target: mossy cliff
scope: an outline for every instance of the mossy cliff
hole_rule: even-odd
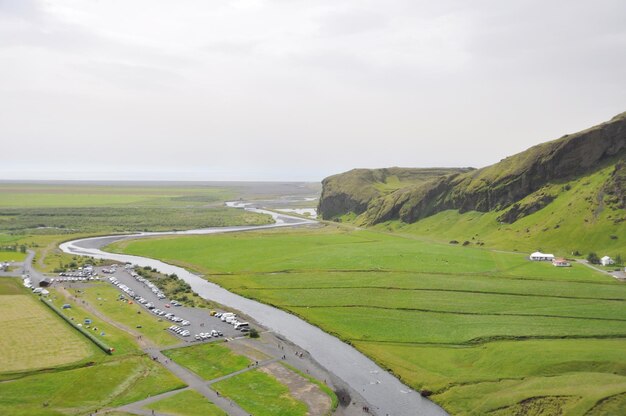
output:
[[[394,220],[411,223],[446,210],[457,210],[461,213],[471,211],[485,212],[509,210],[499,217],[500,221],[510,223],[537,211],[550,204],[556,195],[544,193],[528,200],[528,196],[539,192],[548,185],[567,181],[594,172],[611,164],[615,164],[615,172],[602,190],[611,195],[615,202],[623,206],[626,199],[626,169],[623,162],[626,154],[626,113],[622,113],[609,121],[577,133],[564,136],[559,139],[538,145],[485,168],[477,169],[412,169],[396,168],[371,170],[359,169],[326,178],[323,182],[323,190],[319,205],[319,211],[323,218],[330,219],[351,213],[359,215],[357,222],[368,225]],[[389,186],[391,176],[395,186]]]

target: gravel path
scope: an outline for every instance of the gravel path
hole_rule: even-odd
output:
[[[162,365],[191,388],[199,393],[232,416],[248,416],[248,413],[231,401],[223,397],[217,395],[217,393],[209,387],[205,380],[186,368],[179,365],[169,359],[162,353],[160,348],[156,346],[149,340],[143,337],[136,331],[118,322],[111,319],[92,306],[89,302],[82,300],[79,305],[100,319],[110,324],[134,337],[140,347],[144,352]],[[143,408],[146,404],[152,403],[164,398],[163,395],[157,395],[138,402],[133,403],[117,408],[116,410],[139,414],[146,414]],[[64,287],[57,287],[60,294],[69,299],[76,300]],[[179,391],[164,393],[167,394],[174,394]],[[99,414],[104,414],[107,412],[103,412]]]

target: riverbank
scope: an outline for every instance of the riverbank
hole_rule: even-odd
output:
[[[115,241],[133,238],[143,238],[161,235],[178,235],[211,234],[308,225],[316,225],[316,221],[300,218],[256,208],[244,208],[255,212],[269,214],[274,218],[275,224],[253,227],[229,227],[166,233],[145,233],[134,235],[101,237],[71,241],[60,245],[61,249],[67,253],[136,264],[142,267],[148,266],[167,274],[175,273],[189,284],[202,297],[239,310],[255,318],[257,322],[305,351],[324,368],[329,369],[367,402],[372,413],[404,416],[425,415],[446,415],[445,411],[401,382],[354,348],[301,319],[293,315],[278,309],[232,293],[180,267],[145,257],[118,254],[103,252],[100,248]]]

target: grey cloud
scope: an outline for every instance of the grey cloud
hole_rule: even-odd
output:
[[[353,35],[368,32],[381,30],[385,28],[388,23],[386,17],[379,13],[363,10],[352,10],[348,11],[330,12],[318,18],[319,26],[319,33],[325,36],[348,35]]]
[[[260,43],[253,40],[219,40],[217,41],[209,42],[200,49],[210,53],[218,53],[226,55],[248,55],[255,52]]]
[[[67,170],[65,157],[87,140],[143,155],[140,168],[151,173],[167,168],[182,175],[223,175],[206,179],[316,179],[357,166],[481,166],[545,140],[598,123],[626,109],[626,26],[626,2],[614,0],[591,2],[552,1],[444,0],[348,0],[344,1],[266,0],[224,2],[137,0],[132,2],[20,1],[0,0],[0,114],[4,152],[16,157],[0,167],[0,178],[21,172]],[[98,158],[74,170],[124,171],[126,162],[111,158]],[[30,143],[28,158],[22,158],[22,143]]]

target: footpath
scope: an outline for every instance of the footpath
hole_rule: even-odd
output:
[[[64,286],[56,286],[59,294],[72,301],[79,302],[80,306],[96,317],[132,336],[142,351],[185,383],[187,387],[157,395],[112,409],[98,411],[93,415],[104,415],[110,412],[117,411],[140,415],[170,416],[170,415],[146,409],[145,406],[159,401],[185,390],[194,390],[228,414],[232,416],[250,416],[247,412],[231,400],[218,394],[210,385],[251,370],[260,369],[281,361],[297,369],[302,373],[321,381],[338,393],[339,405],[334,414],[338,416],[351,416],[364,415],[363,410],[368,404],[343,382],[312,359],[308,353],[274,333],[267,331],[261,332],[259,339],[251,339],[247,337],[242,337],[228,340],[227,344],[234,350],[247,349],[267,357],[248,368],[211,380],[205,380],[190,370],[177,364],[164,355],[162,351],[188,345],[187,343],[161,348],[133,329],[110,318],[85,300],[76,298]]]

